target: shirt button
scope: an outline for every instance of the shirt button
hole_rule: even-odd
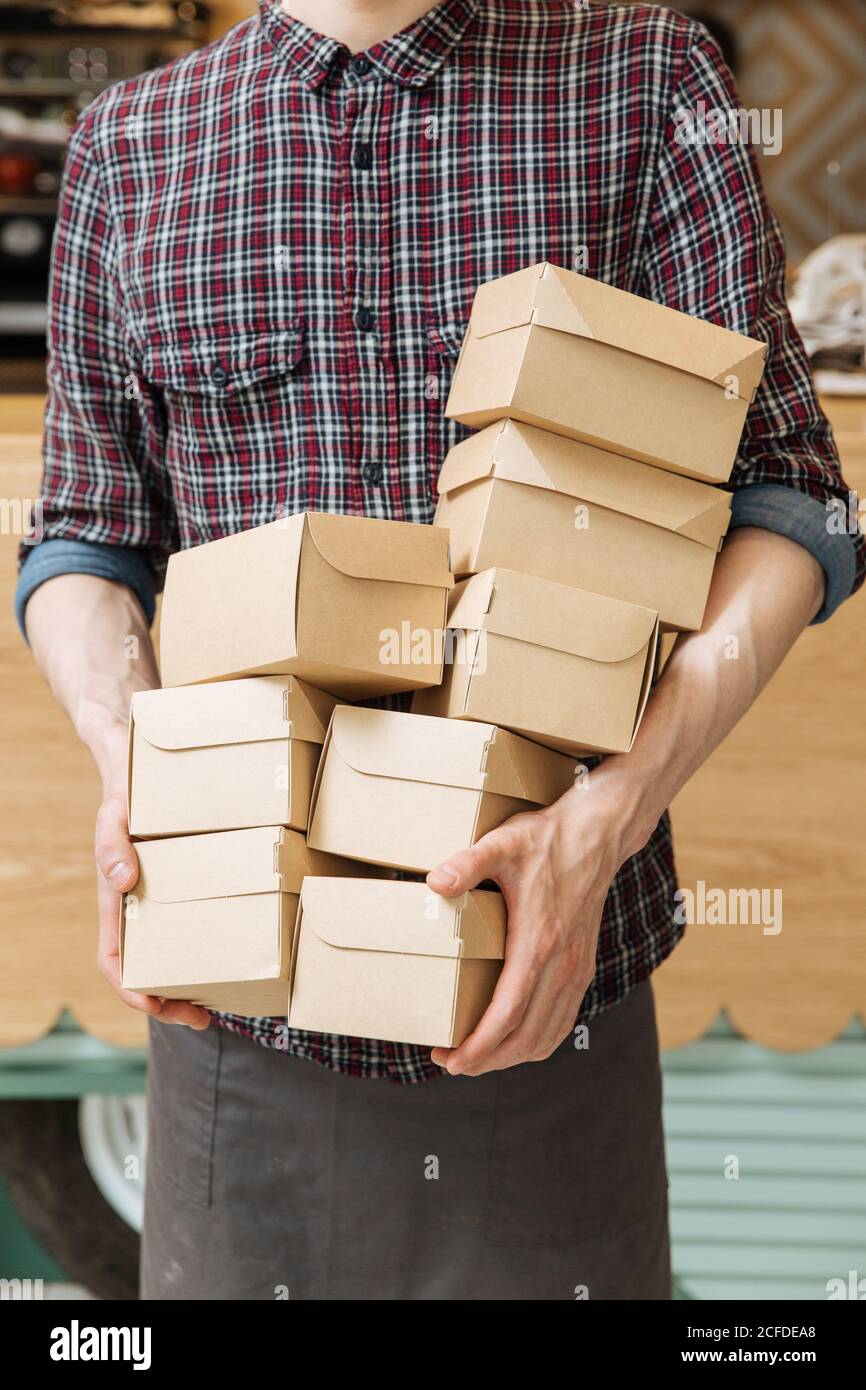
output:
[[[375,463],[368,463],[363,466],[362,475],[365,481],[372,485],[377,485],[382,482],[383,474],[383,468],[381,464]]]
[[[354,158],[354,164],[356,168],[363,170],[367,170],[371,168],[373,162],[372,149],[371,145],[367,143],[363,143],[358,145],[355,151]]]
[[[213,384],[218,387],[224,386],[228,380],[228,373],[224,367],[220,364],[215,364],[210,371],[210,378]]]
[[[355,323],[358,329],[363,332],[370,332],[373,328],[375,324],[375,317],[373,311],[367,307],[362,307],[357,312],[355,316]]]
[[[360,77],[364,76],[370,71],[371,63],[368,57],[363,54],[353,57],[349,65],[351,71],[356,75]]]

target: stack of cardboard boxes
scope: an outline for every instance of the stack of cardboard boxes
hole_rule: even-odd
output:
[[[162,689],[134,697],[130,730],[129,813],[142,873],[121,914],[121,956],[124,987],[244,1014],[285,1016],[295,1028],[454,1046],[471,1031],[490,999],[504,955],[506,915],[500,894],[479,889],[448,901],[393,873],[423,874],[519,811],[549,805],[573,784],[575,754],[630,749],[649,693],[659,629],[697,629],[730,513],[730,496],[707,484],[726,480],[763,364],[764,345],[546,264],[480,287],[455,376],[446,414],[482,429],[450,452],[441,472],[439,506],[434,527],[309,512],[178,553],[170,561],[162,614]],[[413,690],[412,714],[364,707],[349,702]]]
[[[504,955],[505,910],[499,893],[480,890],[446,902],[420,883],[395,881],[392,869],[423,873],[515,812],[555,800],[572,781],[571,760],[486,724],[462,724],[339,703],[436,685],[443,676],[446,603],[452,585],[447,532],[439,527],[307,513],[181,552],[170,561],[161,619],[162,690],[137,693],[131,708],[128,792],[130,833],[136,838],[141,879],[121,908],[121,960],[124,987],[239,1014],[287,1017],[291,1026],[445,1045],[462,1040],[488,1004]]]
[[[659,630],[695,630],[701,623],[716,556],[730,521],[731,496],[713,486],[729,478],[746,414],[763,370],[764,344],[546,263],[483,285],[477,293],[446,410],[447,416],[481,429],[450,452],[441,471],[436,522],[450,530],[452,567],[461,580],[452,595],[449,622],[476,658],[450,667],[442,686],[414,697],[412,709],[457,718],[486,719],[573,754],[629,751],[649,695]]]

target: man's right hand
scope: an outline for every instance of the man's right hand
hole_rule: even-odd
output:
[[[79,738],[89,748],[102,778],[103,798],[96,824],[99,931],[97,961],[99,970],[126,1004],[168,1023],[182,1023],[199,1030],[208,1027],[209,1015],[203,1007],[122,989],[120,981],[119,914],[122,893],[133,888],[139,878],[138,860],[129,837],[126,792],[129,706],[134,692],[159,686],[159,676],[146,618],[136,596],[124,584],[86,574],[63,574],[45,581],[34,591],[26,607],[26,630],[36,662],[48,679],[56,699],[69,714]]]
[[[95,846],[98,875],[97,893],[99,922],[97,964],[100,971],[125,1004],[157,1018],[160,1022],[186,1025],[200,1031],[208,1027],[210,1019],[206,1009],[185,1001],[165,1000],[155,996],[123,989],[121,985],[119,945],[119,910],[122,893],[131,890],[138,880],[139,868],[136,854],[128,834],[126,781],[126,752],[124,743],[104,781],[103,799],[97,816]]]

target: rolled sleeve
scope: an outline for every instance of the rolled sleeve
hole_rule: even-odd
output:
[[[143,381],[130,331],[131,314],[125,300],[120,269],[123,255],[103,183],[94,113],[103,98],[98,96],[77,121],[69,142],[54,234],[48,301],[47,356],[47,395],[44,422],[42,500],[44,540],[77,541],[142,552],[159,582],[169,555],[176,547],[176,514],[164,465],[163,420]],[[30,563],[25,546],[20,561]]]
[[[831,531],[828,526],[828,509],[815,498],[781,484],[753,484],[744,486],[733,495],[731,529],[746,526],[763,528],[791,539],[809,551],[823,568],[826,579],[825,601],[812,623],[825,622],[852,592],[857,575],[857,552],[851,535]]]
[[[851,500],[829,424],[816,397],[806,353],[790,317],[785,298],[785,252],[779,224],[766,202],[753,152],[744,142],[682,141],[677,138],[675,113],[738,108],[741,102],[715,43],[696,25],[662,145],[643,263],[643,291],[651,298],[768,344],[764,376],[749,410],[731,478],[734,526],[755,525],[787,536],[807,548],[824,568],[827,580],[826,601],[815,621],[825,621],[866,578],[866,544],[858,528],[837,534],[827,523],[831,508],[847,512]]]
[[[15,596],[15,611],[19,626],[26,640],[25,613],[28,600],[39,586],[48,580],[66,574],[87,574],[125,584],[136,594],[149,624],[153,621],[155,609],[155,581],[148,564],[140,552],[130,548],[83,541],[48,539],[29,552],[20,570]]]

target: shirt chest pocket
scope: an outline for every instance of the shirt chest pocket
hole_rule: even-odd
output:
[[[209,330],[151,340],[141,357],[143,410],[152,412],[161,447],[162,467],[167,471],[183,544],[197,543],[223,533],[262,524],[308,503],[304,460],[309,449],[305,436],[310,411],[305,408],[305,335],[301,324],[260,333]]]
[[[236,454],[239,444],[266,443],[269,431],[286,423],[296,405],[294,397],[304,355],[304,332],[300,324],[263,333],[200,330],[183,337],[165,337],[151,341],[141,356],[144,381],[159,394],[164,412],[169,442],[185,452],[192,448],[198,455],[223,452],[226,447]]]

